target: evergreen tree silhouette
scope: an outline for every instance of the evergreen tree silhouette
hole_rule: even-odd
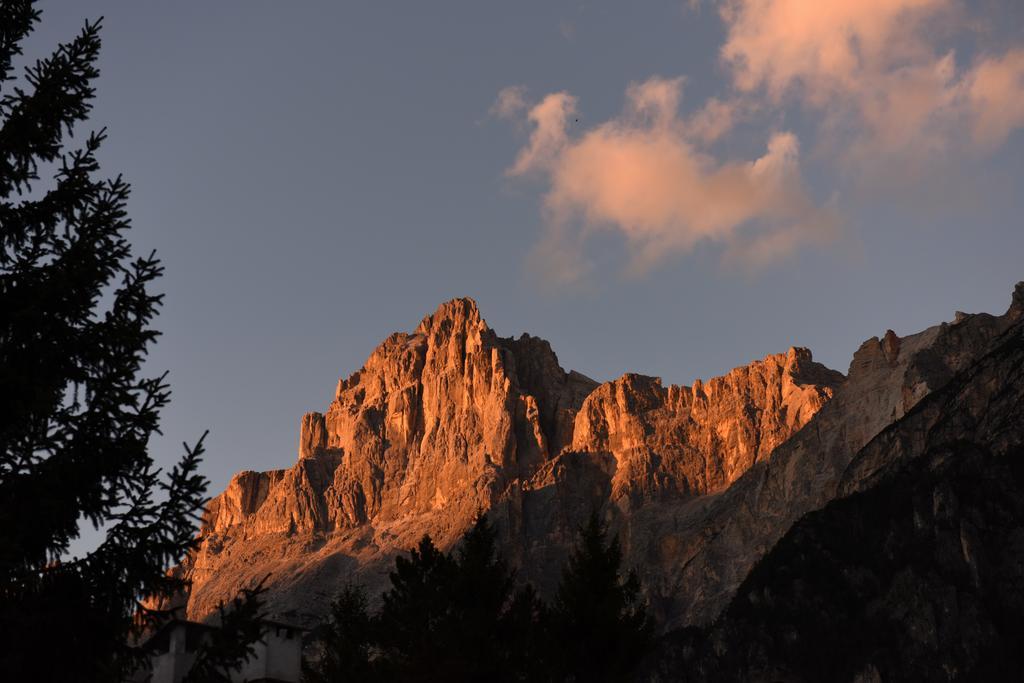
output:
[[[456,554],[456,567],[452,609],[453,645],[462,654],[457,659],[460,665],[458,673],[463,680],[499,680],[508,670],[509,663],[504,655],[504,639],[509,635],[505,612],[513,593],[514,579],[506,564],[497,552],[495,531],[485,515],[479,513],[474,524],[464,535]]]
[[[627,681],[647,650],[652,634],[652,626],[640,597],[640,584],[635,572],[629,571],[624,580],[621,575],[622,552],[617,537],[608,538],[607,529],[595,512],[580,532],[580,537],[568,561],[552,607],[550,622],[550,670],[558,680],[583,681]]]
[[[0,0],[0,635],[0,671],[5,681],[115,681],[136,666],[141,655],[128,644],[133,631],[158,616],[140,605],[142,598],[168,596],[184,584],[164,571],[191,547],[207,483],[197,469],[203,452],[202,437],[165,476],[155,466],[147,447],[170,395],[164,376],[143,377],[140,368],[158,333],[150,325],[162,298],[149,290],[163,269],[154,255],[135,257],[126,236],[130,223],[125,210],[130,188],[122,178],[100,179],[96,155],[105,132],[88,134],[80,145],[69,149],[68,139],[91,110],[100,44],[100,22],[87,22],[79,34],[48,57],[29,64],[20,83],[12,72],[23,42],[41,16],[29,0]],[[84,521],[105,529],[105,538],[90,554],[69,560],[63,559]]]
[[[336,681],[368,681],[377,680],[375,667],[371,660],[373,636],[367,598],[363,588],[348,583],[333,602],[329,620],[312,632],[312,661],[304,661],[303,673],[306,683],[332,683]]]
[[[397,556],[389,590],[382,595],[382,607],[377,615],[367,616],[367,600],[361,590],[347,586],[335,602],[330,620],[313,632],[312,656],[306,667],[306,680],[310,683],[356,680],[419,681],[514,681],[541,680],[542,665],[539,628],[543,604],[529,585],[515,590],[514,575],[497,552],[497,534],[484,514],[480,514],[463,536],[457,549],[451,554],[441,552],[426,535],[407,557]]]
[[[500,633],[503,681],[544,681],[557,680],[552,674],[552,667],[548,653],[549,619],[547,606],[531,584],[524,584],[516,590],[502,618]]]
[[[539,638],[545,606],[529,584],[516,588],[515,575],[498,551],[496,532],[485,514],[480,513],[461,541],[456,554],[456,578],[453,607],[454,645],[458,654],[459,669],[454,672],[462,681],[512,681],[537,680],[543,667]]]
[[[259,597],[264,591],[265,578],[252,588],[243,588],[227,607],[222,601],[218,609],[217,629],[211,631],[197,649],[195,660],[181,683],[231,683],[233,671],[255,652],[254,644],[264,635],[262,603]]]
[[[392,680],[413,681],[442,680],[441,676],[455,668],[452,615],[456,564],[452,558],[438,549],[426,534],[416,548],[411,549],[409,557],[396,556],[394,571],[390,573],[391,589],[382,596],[383,604],[375,623],[376,639],[382,653],[380,661],[385,677]]]

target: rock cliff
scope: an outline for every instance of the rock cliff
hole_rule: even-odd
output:
[[[756,462],[765,460],[774,449],[801,428],[825,403],[844,376],[813,362],[809,350],[793,348],[785,355],[770,356],[705,383],[697,380],[692,387],[680,386],[661,387],[660,379],[631,374],[600,386],[588,396],[576,418],[571,450],[582,453],[606,453],[613,456],[616,464],[612,484],[612,498],[626,508],[662,497],[697,496],[722,491]]]
[[[677,681],[738,680],[761,681],[1018,680],[1024,670],[1024,636],[1018,624],[1024,611],[1024,370],[1024,288],[1018,287],[1014,305],[1003,319],[959,316],[955,324],[938,329],[931,347],[936,353],[918,357],[917,369],[944,384],[912,406],[897,408],[904,414],[859,450],[836,481],[835,500],[801,518],[748,574],[725,613],[707,630],[688,628],[663,640],[654,679]],[[979,343],[973,360],[952,350]]]
[[[178,569],[192,579],[188,616],[203,619],[241,586],[269,574],[268,610],[276,617],[305,624],[323,614],[336,591],[349,579],[366,584],[372,594],[384,585],[393,556],[429,533],[442,548],[452,546],[478,510],[486,510],[499,529],[503,552],[523,578],[550,592],[579,523],[594,509],[602,510],[622,541],[627,563],[639,569],[650,608],[663,628],[709,624],[725,609],[753,567],[803,516],[873,481],[901,452],[864,450],[870,442],[979,360],[1024,317],[1024,285],[1018,285],[1009,311],[1003,316],[957,314],[956,319],[903,338],[891,332],[864,342],[855,354],[846,377],[814,362],[806,349],[793,348],[693,386],[663,386],[659,379],[630,373],[602,385],[578,373],[563,371],[548,343],[534,337],[502,338],[487,326],[471,299],[446,302],[409,334],[394,334],[376,348],[359,371],[339,382],[334,400],[324,413],[309,413],[301,419],[297,461],[285,470],[240,473],[209,506],[202,523],[199,548]]]
[[[505,554],[541,587],[551,587],[578,523],[593,509],[605,506],[622,530],[631,562],[646,563],[645,526],[629,523],[633,515],[650,507],[678,506],[719,493],[798,431],[823,407],[844,377],[814,362],[805,348],[774,355],[693,387],[662,385],[659,379],[631,374],[601,385],[581,374],[562,370],[548,342],[534,337],[500,338],[486,325],[472,299],[457,299],[444,304],[410,333],[393,334],[374,350],[361,369],[338,383],[335,398],[324,413],[309,413],[301,418],[297,460],[289,469],[239,473],[209,505],[202,523],[199,549],[179,568],[192,579],[188,616],[202,619],[241,585],[269,574],[269,609],[278,617],[303,622],[325,612],[331,595],[349,577],[378,588],[394,553],[406,550],[427,532],[443,547],[453,544],[479,509],[489,511],[501,531]],[[663,585],[676,570],[670,553],[648,571],[654,585]]]
[[[637,519],[654,541],[677,549],[674,572],[669,583],[651,588],[667,602],[662,614],[668,624],[676,626],[707,624],[723,610],[753,566],[801,517],[870,480],[874,471],[900,455],[896,450],[883,451],[850,465],[860,450],[920,402],[988,354],[1009,330],[1019,327],[1024,316],[1024,282],[1016,287],[1009,310],[1002,316],[957,314],[955,323],[944,323],[901,339],[891,332],[864,342],[853,357],[847,378],[832,398],[798,434],[778,447],[767,461],[757,463],[721,495],[700,499],[670,509],[644,510],[649,519]]]

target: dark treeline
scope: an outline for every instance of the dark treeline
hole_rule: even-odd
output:
[[[407,557],[397,557],[389,589],[383,595],[379,609],[372,613],[363,589],[347,585],[333,604],[330,619],[314,631],[304,678],[310,683],[351,681],[629,681],[651,643],[652,626],[640,598],[640,584],[634,572],[621,575],[622,549],[595,513],[585,525],[563,571],[558,589],[550,603],[542,599],[530,585],[517,585],[514,573],[496,551],[496,533],[485,516],[481,514],[452,553],[442,553],[426,535]]]

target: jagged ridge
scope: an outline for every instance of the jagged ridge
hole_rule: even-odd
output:
[[[813,362],[809,350],[797,349],[771,356],[694,387],[662,386],[659,379],[630,374],[602,386],[577,372],[564,372],[548,342],[526,335],[516,339],[498,337],[485,323],[472,299],[457,299],[444,304],[409,334],[395,333],[375,349],[359,372],[339,381],[335,399],[325,412],[302,416],[297,463],[285,470],[240,473],[210,505],[202,525],[200,549],[181,567],[194,581],[188,609],[191,617],[203,617],[246,580],[271,573],[271,610],[298,621],[326,610],[325,600],[346,576],[377,586],[389,559],[428,532],[443,546],[453,543],[479,509],[490,511],[501,529],[507,555],[541,586],[552,583],[577,522],[593,508],[609,502],[620,518],[651,504],[678,504],[722,490],[809,421],[842,381],[842,375]],[[650,550],[628,541],[644,537],[639,529],[623,528],[631,558],[639,559]],[[671,566],[658,566],[654,572],[671,572]]]
[[[1024,669],[1024,638],[1018,624],[1024,611],[1024,525],[1024,287],[1019,286],[1009,314],[1002,319],[958,317],[957,324],[944,329],[952,351],[957,337],[974,336],[978,324],[1008,326],[977,356],[859,451],[841,477],[836,500],[800,519],[746,577],[727,611],[706,631],[691,628],[668,636],[653,661],[657,680],[815,681],[820,680],[1017,680]],[[931,371],[942,369],[921,357]]]

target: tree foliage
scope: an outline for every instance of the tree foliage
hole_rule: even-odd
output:
[[[332,604],[330,619],[313,631],[312,662],[304,660],[304,680],[308,683],[330,683],[334,681],[373,681],[375,672],[371,660],[372,647],[371,618],[365,593],[360,587],[348,583]]]
[[[528,583],[517,588],[514,574],[497,552],[496,533],[484,514],[479,516],[453,553],[442,553],[426,535],[407,557],[398,556],[378,613],[370,614],[365,593],[349,584],[333,605],[331,619],[313,634],[313,656],[307,664],[306,679],[309,683],[355,680],[420,681],[551,681],[628,680],[646,650],[651,628],[639,599],[639,583],[632,572],[625,580],[620,575],[621,552],[615,539],[609,540],[596,517],[581,532],[580,543],[570,559],[555,603],[550,609]]]
[[[622,553],[617,537],[608,538],[607,528],[595,512],[580,532],[579,540],[568,561],[552,608],[551,627],[552,641],[558,649],[557,667],[565,680],[582,681],[625,681],[648,649],[653,628],[640,597],[640,583],[635,571],[629,571],[624,579],[621,575]]]
[[[265,629],[260,596],[265,592],[264,583],[267,577],[251,588],[242,588],[239,595],[234,598],[229,606],[221,603],[218,609],[217,629],[212,630],[197,650],[195,662],[181,683],[230,683],[232,670],[241,666],[255,651],[254,644],[264,636]]]
[[[155,255],[136,256],[127,238],[129,185],[119,176],[109,180],[100,174],[97,153],[106,136],[103,130],[86,135],[80,144],[72,145],[72,136],[91,111],[100,45],[100,21],[87,22],[77,36],[15,75],[15,63],[40,14],[29,0],[0,0],[0,501],[0,667],[8,680],[119,680],[139,659],[127,642],[133,630],[158,615],[140,607],[142,598],[168,596],[184,584],[165,570],[191,548],[207,482],[197,469],[203,453],[202,437],[167,474],[157,469],[147,447],[171,395],[164,375],[146,376],[142,364],[158,333],[151,325],[162,298],[151,289],[164,270]],[[84,522],[105,530],[105,538],[93,551],[70,560],[64,558]]]
[[[495,530],[482,513],[464,536],[456,552],[450,555],[439,551],[427,535],[407,558],[398,557],[391,578],[392,588],[383,595],[383,605],[375,622],[375,637],[380,653],[380,665],[388,677],[403,680],[517,680],[517,653],[509,648],[509,635],[514,629],[512,622],[523,611],[511,609],[515,597],[513,574],[497,552]]]

